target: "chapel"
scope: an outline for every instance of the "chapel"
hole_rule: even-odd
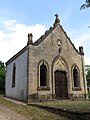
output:
[[[32,33],[28,33],[28,38],[26,46],[11,58],[6,62],[6,70],[5,91],[5,96],[11,98],[29,103],[29,102],[34,101],[42,101],[51,100],[58,99],[56,100],[75,99],[80,99],[84,100],[87,99],[87,88],[84,64],[84,53],[83,48],[81,45],[78,50],[75,47],[71,40],[66,33],[60,23],[59,17],[56,13],[55,18],[55,20],[52,26],[46,31],[44,35],[42,35],[39,39],[34,42],[33,41],[33,37]]]

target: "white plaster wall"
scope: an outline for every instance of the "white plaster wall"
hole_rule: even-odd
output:
[[[27,50],[25,51],[19,56],[10,63],[7,65],[6,80],[5,87],[6,85],[6,96],[12,98],[19,100],[24,101],[27,99]],[[14,62],[16,65],[16,82],[15,87],[12,87],[12,78],[13,66]]]

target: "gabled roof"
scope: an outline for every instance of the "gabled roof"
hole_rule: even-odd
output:
[[[64,31],[63,27],[60,25],[60,21],[57,14],[55,15],[56,17],[54,24],[53,24],[53,27],[48,28],[50,29],[46,31],[44,35],[41,36],[39,39],[34,42],[35,42],[30,44],[30,45],[36,46],[43,42],[48,35],[50,34],[58,25],[62,30],[67,38],[70,42],[75,50],[80,55],[82,55],[82,53],[81,53],[75,48],[74,44],[71,42],[71,39],[68,37],[67,33]],[[15,59],[27,49],[27,47],[29,44],[28,44],[21,50],[10,59],[6,63],[6,65],[13,61]],[[29,43],[29,42],[28,42]]]
[[[80,54],[79,52],[75,47],[71,40],[68,36],[66,32],[65,32],[63,28],[60,24],[60,21],[57,14],[55,15],[56,17],[55,21],[52,28],[51,26],[49,29],[49,30],[46,31],[44,35],[41,36],[38,40],[31,44],[35,46],[36,46],[40,44],[53,30],[59,25],[59,26],[62,30],[67,38],[70,42],[77,53]]]

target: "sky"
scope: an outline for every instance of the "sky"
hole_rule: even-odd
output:
[[[47,29],[49,29],[49,27],[53,25],[55,18],[55,16],[53,16],[57,13],[59,15],[60,23],[63,27],[69,37],[74,44],[77,49],[80,47],[78,46],[83,46],[85,55],[84,54],[85,63],[86,65],[90,65],[90,51],[89,53],[90,45],[90,27],[87,26],[90,26],[90,8],[84,10],[80,10],[80,6],[86,1],[84,0],[39,0],[0,0],[0,60],[4,62],[8,61],[8,60],[25,46],[26,46],[28,38],[27,40],[27,37],[28,33],[32,33],[33,35],[33,41],[37,40],[40,36],[44,34]]]

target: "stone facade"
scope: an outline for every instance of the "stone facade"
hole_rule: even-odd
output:
[[[28,34],[28,40],[27,45],[24,49],[24,52],[27,51],[27,55],[25,56],[27,63],[27,65],[25,64],[22,69],[24,69],[25,65],[27,66],[27,71],[25,68],[27,75],[26,79],[27,86],[24,82],[21,84],[25,85],[24,87],[26,91],[27,90],[26,96],[27,94],[26,100],[27,102],[34,101],[50,100],[55,99],[87,99],[87,90],[85,74],[84,65],[84,58],[83,47],[79,47],[79,52],[75,47],[73,43],[72,43],[70,39],[65,32],[60,24],[60,21],[57,14],[56,17],[53,27],[50,27],[49,30],[46,31],[44,35],[40,37],[37,41],[33,43],[32,36],[33,38],[32,34]],[[22,55],[23,53],[22,49],[19,53],[12,58],[6,63],[7,67],[8,68],[9,64],[10,64]],[[10,71],[12,67],[11,68],[7,69],[6,82],[6,92],[8,89],[9,89],[7,85],[8,84],[10,83],[11,85],[11,81],[7,77],[9,75],[9,71]],[[22,79],[23,76],[18,80],[21,81],[22,81],[23,77]],[[64,89],[66,89],[67,93],[66,94]],[[6,96],[8,97],[7,91]],[[23,59],[20,61],[23,61],[24,57]],[[14,97],[10,96],[9,97],[13,97],[12,98]],[[18,76],[19,72],[17,75]],[[17,87],[17,82],[16,85]],[[61,86],[62,88],[59,87]],[[10,92],[9,90],[8,93]],[[61,85],[62,83],[62,87]]]

